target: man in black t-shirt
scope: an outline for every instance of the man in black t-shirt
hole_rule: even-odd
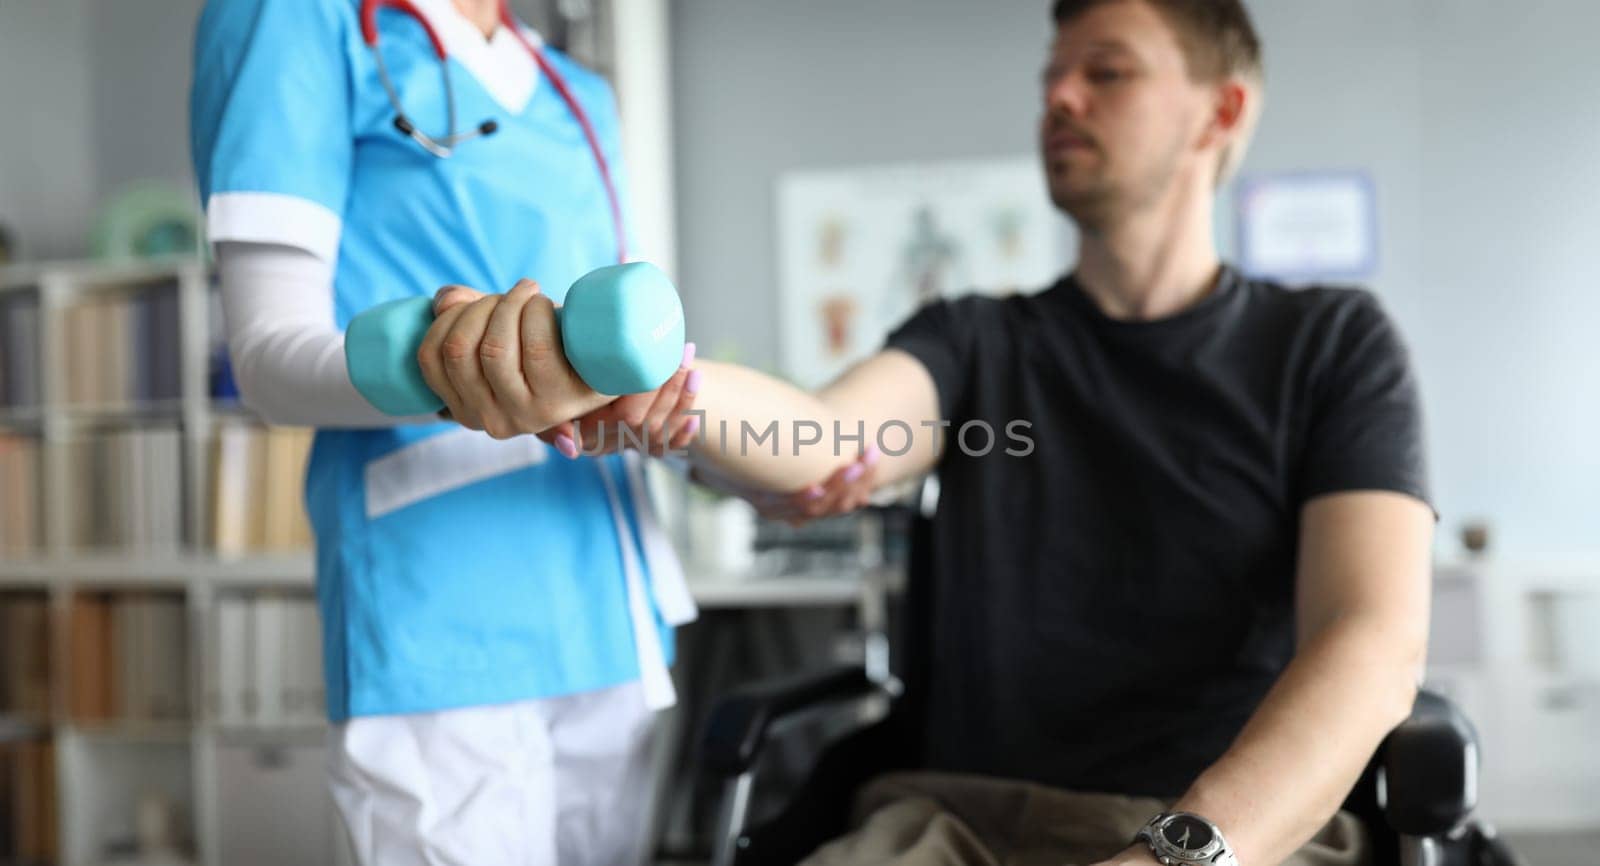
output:
[[[567,431],[595,439],[594,421],[624,419],[660,442],[687,391],[705,421],[690,452],[698,470],[752,490],[793,491],[788,503],[806,517],[855,507],[873,487],[936,469],[941,482],[931,582],[934,645],[927,734],[929,769],[948,773],[919,799],[951,811],[1002,861],[1021,825],[985,825],[979,809],[962,815],[950,779],[1000,780],[1145,798],[1180,813],[1147,841],[1094,854],[1105,863],[1142,864],[1204,840],[1245,864],[1332,862],[1308,854],[1385,734],[1410,712],[1426,646],[1432,513],[1427,503],[1419,397],[1402,340],[1372,295],[1349,289],[1298,289],[1247,279],[1218,260],[1211,226],[1215,189],[1242,159],[1262,98],[1260,47],[1238,0],[1058,0],[1044,81],[1040,143],[1050,196],[1080,229],[1080,255],[1072,274],[1036,295],[933,303],[896,330],[885,349],[814,395],[734,365],[700,363],[687,387],[620,402]],[[919,833],[898,824],[856,850]],[[840,466],[841,445],[865,456]],[[851,843],[823,855],[848,862]]]
[[[1259,55],[1248,20],[1234,3],[1065,2],[1057,4],[1058,31],[1045,72],[1041,149],[1051,196],[1082,233],[1075,272],[1037,295],[996,299],[976,296],[927,306],[890,336],[887,349],[818,395],[831,407],[867,407],[869,437],[887,419],[948,419],[949,427],[917,427],[946,441],[877,461],[876,481],[922,469],[935,448],[941,493],[932,545],[933,646],[926,735],[931,769],[1037,782],[1061,788],[1176,798],[1175,809],[1199,815],[1246,864],[1277,863],[1292,856],[1331,818],[1385,733],[1409,713],[1426,643],[1430,533],[1418,390],[1399,334],[1371,295],[1356,290],[1298,289],[1248,279],[1218,262],[1212,240],[1213,189],[1240,160],[1261,98]],[[721,410],[719,370],[708,370],[699,401],[709,421],[790,417],[769,407]],[[1142,844],[1117,854],[1120,863],[1154,862]],[[818,510],[860,497],[834,489]],[[700,462],[738,472],[702,447]],[[893,427],[883,447],[898,448],[903,436]]]

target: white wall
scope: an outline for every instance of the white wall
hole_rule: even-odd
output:
[[[1392,310],[1401,315],[1410,293],[1421,281],[1419,256],[1423,227],[1419,158],[1421,153],[1423,108],[1419,75],[1426,36],[1416,14],[1416,3],[1387,0],[1350,0],[1327,4],[1250,3],[1263,44],[1267,74],[1265,108],[1261,124],[1241,173],[1247,174],[1308,169],[1358,169],[1373,176],[1379,199],[1379,271],[1367,286],[1383,295]],[[1234,228],[1231,196],[1219,202],[1218,232],[1226,252],[1232,252]]]
[[[1600,264],[1593,251],[1600,232],[1600,71],[1592,59],[1593,35],[1600,31],[1600,7],[1578,0],[1539,0],[1508,8],[1485,0],[1364,1],[1318,6],[1253,3],[1269,54],[1269,97],[1259,142],[1245,168],[1250,171],[1347,166],[1369,169],[1377,179],[1382,229],[1379,273],[1373,284],[1404,325],[1424,381],[1436,494],[1444,519],[1440,529],[1453,536],[1461,521],[1483,515],[1495,528],[1497,549],[1510,554],[1600,549]]]
[[[775,179],[785,169],[1031,152],[1042,56],[1050,38],[1044,2],[942,0],[674,0],[673,53],[680,282],[693,335],[704,350],[736,345],[743,361],[759,365],[775,363],[778,334],[775,290],[777,270]]]
[[[84,248],[84,230],[92,210],[95,183],[90,102],[91,73],[87,63],[91,0],[0,0],[0,131],[0,221],[11,227],[23,254],[33,257],[56,257],[80,254]]]
[[[1423,278],[1410,322],[1428,380],[1440,498],[1460,513],[1489,513],[1502,530],[1507,548],[1560,549],[1571,545],[1600,550],[1600,62],[1600,5],[1579,0],[1531,0],[1511,6],[1486,0],[1428,0],[1422,4],[1428,38],[1422,71],[1423,147],[1417,162],[1425,207],[1420,265]]]
[[[92,93],[97,195],[104,198],[131,181],[155,178],[194,190],[188,134],[188,105],[192,68],[192,38],[203,0],[171,0],[128,2],[93,0],[89,66],[93,71]]]
[[[0,143],[0,217],[20,235],[23,254],[30,259],[75,258],[88,254],[91,223],[102,201],[128,181],[156,178],[192,189],[187,132],[187,109],[193,28],[202,0],[165,0],[161,2],[115,2],[111,0],[0,0],[0,117],[21,119],[5,125]]]
[[[1334,4],[1273,3],[1252,1],[1269,66],[1266,111],[1245,172],[1352,167],[1370,172],[1377,183],[1381,226],[1379,271],[1370,283],[1402,323],[1423,378],[1443,549],[1452,550],[1459,523],[1477,515],[1492,520],[1497,550],[1510,554],[1600,549],[1600,261],[1592,251],[1600,244],[1600,65],[1587,58],[1600,25],[1600,7],[1585,0],[1538,0],[1510,8],[1484,0],[1351,0]],[[983,4],[949,0],[675,0],[673,24],[681,282],[694,335],[705,347],[735,341],[749,363],[772,363],[777,340],[774,182],[789,168],[1031,152],[1038,97],[1037,74],[1050,33],[1047,0]],[[1219,240],[1232,250],[1230,201],[1219,204]]]

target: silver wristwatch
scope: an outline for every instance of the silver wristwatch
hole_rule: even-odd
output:
[[[1136,838],[1148,846],[1156,860],[1165,866],[1194,866],[1201,863],[1210,866],[1238,866],[1238,861],[1217,826],[1204,818],[1189,812],[1163,812],[1152,817],[1138,832]]]

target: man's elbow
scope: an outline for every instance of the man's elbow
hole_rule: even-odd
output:
[[[1410,716],[1414,707],[1419,692],[1420,684],[1415,678],[1407,677],[1393,684],[1392,689],[1394,699],[1390,706],[1390,711],[1388,720],[1390,728],[1398,726],[1407,720]]]
[[[1388,638],[1383,641],[1388,659],[1384,666],[1390,672],[1386,679],[1385,693],[1390,697],[1386,703],[1388,720],[1392,726],[1397,726],[1406,720],[1412,712],[1425,672],[1428,634],[1426,624],[1401,623],[1398,628],[1383,629],[1379,632]]]
[[[1335,654],[1348,660],[1347,670],[1353,675],[1360,669],[1361,688],[1374,712],[1390,727],[1400,724],[1411,714],[1422,678],[1426,659],[1427,639],[1427,623],[1399,621],[1394,618],[1348,613],[1331,621],[1313,640],[1344,648]]]

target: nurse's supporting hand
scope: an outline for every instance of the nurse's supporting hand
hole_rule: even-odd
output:
[[[690,480],[720,491],[741,497],[753,505],[761,517],[770,520],[781,520],[796,528],[817,519],[849,513],[869,504],[876,486],[877,464],[882,455],[875,446],[870,446],[854,460],[838,468],[821,481],[796,491],[776,492],[747,486],[715,473],[703,466],[691,467]]]
[[[418,351],[418,361],[427,385],[444,401],[452,417],[464,426],[485,432],[497,439],[545,431],[559,422],[583,415],[612,401],[588,387],[568,363],[563,352],[555,307],[532,280],[522,280],[506,295],[491,295],[461,286],[447,286],[435,296],[435,319]]]

